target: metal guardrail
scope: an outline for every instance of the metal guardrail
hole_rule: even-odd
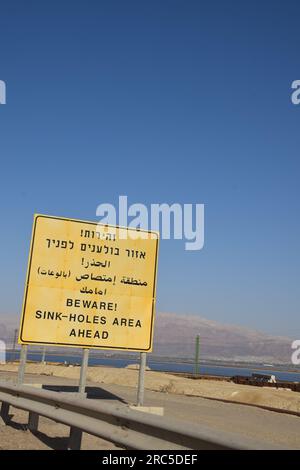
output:
[[[147,450],[181,450],[185,449],[206,450],[211,449],[215,450],[234,449],[276,449],[271,445],[265,444],[227,432],[214,431],[205,427],[133,410],[123,404],[115,405],[105,404],[86,399],[62,396],[60,392],[55,392],[44,390],[39,390],[29,386],[19,386],[6,382],[0,382],[0,390],[1,414],[2,422],[9,425],[9,407],[12,406],[29,412],[28,427],[32,432],[37,431],[38,427],[39,416],[49,418],[57,422],[70,426],[69,449],[80,449],[81,445],[82,431],[104,439],[126,449]]]

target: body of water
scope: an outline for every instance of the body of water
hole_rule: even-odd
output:
[[[283,380],[287,381],[300,382],[300,372],[287,372],[283,370],[279,370],[274,367],[266,367],[265,369],[252,367],[235,367],[216,365],[205,365],[200,364],[199,369],[199,373],[203,375],[228,376],[240,375],[245,376],[250,376],[254,373],[267,374],[275,375],[277,380]],[[147,364],[152,370],[157,371],[192,373],[194,372],[194,365],[190,363],[165,362],[161,361],[160,362],[152,360],[149,357]],[[137,359],[120,358],[94,357],[92,354],[89,359],[89,365],[99,365],[124,368],[128,365],[137,363]],[[70,364],[80,364],[81,356],[71,355],[66,355],[46,354],[46,362],[58,362],[62,363],[66,362]],[[42,353],[28,353],[27,360],[40,362],[42,358]],[[19,353],[7,353],[7,360],[19,359]]]

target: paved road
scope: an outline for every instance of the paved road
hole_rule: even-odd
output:
[[[215,400],[156,392],[145,391],[145,406],[164,407],[164,414],[178,420],[180,426],[185,427],[191,422],[207,426],[213,429],[233,432],[240,436],[247,436],[265,443],[275,444],[283,448],[300,448],[300,417],[263,410],[259,408],[243,405],[219,402]],[[13,426],[0,427],[0,448],[65,448],[68,434],[68,428],[43,418],[41,419],[39,428],[40,432],[35,436],[24,430],[27,416],[25,412],[14,410]],[[125,406],[136,403],[136,390],[130,387],[115,385],[106,385],[87,382],[88,398],[113,403],[117,401]],[[25,383],[43,384],[46,389],[68,392],[76,391],[76,381],[69,379],[54,377],[33,375],[27,374]],[[90,449],[106,449],[115,448],[113,445],[95,437],[84,435],[83,448]],[[15,380],[16,373],[0,372],[0,380]]]

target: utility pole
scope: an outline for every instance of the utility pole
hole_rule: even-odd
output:
[[[43,364],[45,364],[46,350],[46,346],[44,346],[42,351],[42,355],[41,362]]]
[[[16,328],[14,331],[13,349],[12,354],[12,362],[15,359],[16,345],[18,331]]]
[[[199,374],[199,361],[200,343],[200,337],[201,336],[197,335],[195,341],[195,357],[194,370],[194,374],[197,375]]]

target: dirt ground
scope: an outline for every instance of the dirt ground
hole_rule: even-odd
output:
[[[242,385],[224,381],[211,380],[191,379],[169,374],[147,370],[145,376],[145,388],[148,390],[170,394],[210,398],[269,407],[296,412],[300,412],[300,394],[287,389],[280,389]],[[131,368],[116,368],[97,366],[88,368],[87,380],[96,384],[108,384],[123,385],[136,388],[138,380],[138,371]],[[48,376],[52,376],[73,379],[79,379],[80,370],[80,366],[69,366],[61,365],[28,363],[26,367],[26,373]],[[0,365],[0,371],[13,372],[17,372],[18,368],[18,363],[10,364]]]
[[[40,416],[38,431],[33,433],[27,429],[28,417],[28,412],[11,407],[11,420],[8,426],[0,425],[0,450],[47,450],[51,449],[60,450],[66,449],[68,444],[69,427]],[[119,449],[114,444],[88,434],[83,433],[82,442],[82,450],[115,450]]]
[[[224,381],[194,380],[161,373],[146,371],[147,387],[159,389],[154,391],[148,388],[145,392],[145,406],[162,408],[164,417],[177,420],[179,429],[185,429],[190,423],[225,433],[229,431],[239,438],[243,436],[260,443],[263,448],[267,448],[294,449],[300,449],[300,417],[281,412],[275,412],[259,408],[253,402],[251,406],[237,403],[228,403],[224,397],[228,396],[232,401],[232,394],[238,390],[254,393],[253,400],[258,391],[265,402],[272,405],[270,393],[284,397],[284,406],[293,405],[293,401],[288,398],[298,397],[296,392],[270,390],[232,384]],[[27,430],[28,413],[10,406],[11,420],[9,424],[0,426],[0,449],[66,449],[68,444],[69,428],[46,418],[40,417],[37,434]],[[125,407],[136,404],[137,394],[136,386],[137,370],[126,370],[99,367],[91,368],[88,374],[94,378],[87,380],[87,399],[112,406]],[[79,367],[49,366],[28,364],[25,377],[25,384],[44,389],[67,394],[78,390]],[[114,444],[84,433],[82,447],[84,449],[106,450],[115,449]],[[17,382],[17,365],[8,364],[0,372],[0,381]],[[219,394],[223,400],[201,397],[195,393],[208,394]],[[182,393],[184,385],[189,391],[192,386],[195,394],[191,396]],[[36,373],[28,373],[30,369]]]

